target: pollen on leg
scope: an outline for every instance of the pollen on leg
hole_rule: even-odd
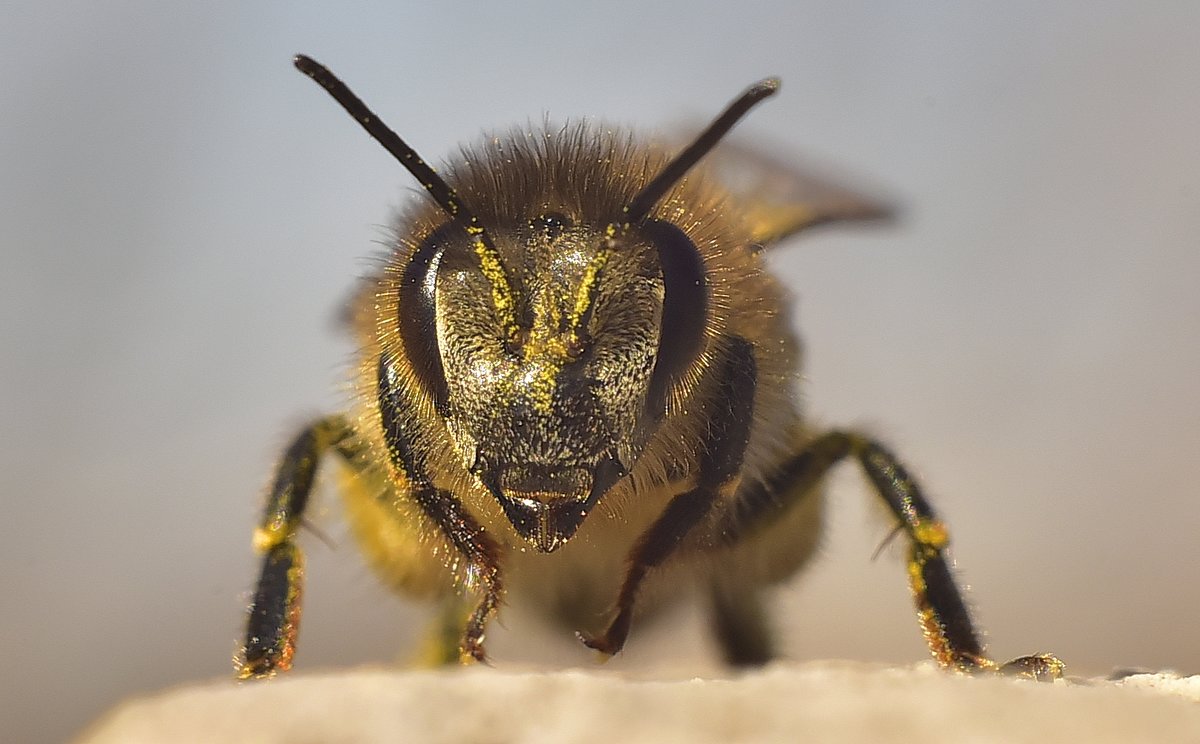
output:
[[[949,542],[949,534],[947,526],[941,521],[936,519],[920,518],[913,524],[911,533],[914,540],[921,545],[936,550],[942,550]]]

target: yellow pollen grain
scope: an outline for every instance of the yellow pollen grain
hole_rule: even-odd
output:
[[[949,538],[948,530],[945,524],[938,520],[920,519],[914,524],[912,532],[914,539],[921,545],[940,550],[948,544]]]
[[[283,525],[272,523],[271,525],[255,529],[252,540],[252,546],[256,553],[261,554],[265,553],[282,542],[286,537],[286,530]]]
[[[911,590],[917,595],[924,595],[927,588],[922,572],[923,565],[918,560],[910,560],[907,565],[907,569],[909,576]]]
[[[526,393],[532,406],[540,413],[547,414],[552,410],[555,382],[562,366],[559,353],[554,352],[552,347],[561,346],[561,342],[555,343],[556,339],[544,339],[541,344],[528,344],[526,360],[532,367],[532,375],[526,388]],[[541,358],[535,361],[534,355]],[[565,351],[561,354],[565,356]]]
[[[598,279],[599,274],[606,264],[609,257],[609,251],[601,250],[588,265],[585,270],[578,290],[576,294],[574,305],[571,317],[571,328],[575,331],[579,331],[579,326],[592,301],[592,289]]]
[[[492,300],[500,321],[506,333],[511,333],[516,326],[514,305],[504,270],[498,256],[484,241],[477,238],[472,245],[479,260],[481,271],[492,287]],[[474,227],[468,227],[468,232],[477,236],[483,233],[482,228]]]

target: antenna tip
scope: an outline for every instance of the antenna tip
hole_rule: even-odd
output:
[[[322,68],[322,66],[309,56],[302,54],[296,54],[293,58],[293,64],[300,71],[311,75],[311,71]]]
[[[754,84],[747,92],[756,100],[768,97],[778,92],[781,86],[781,78],[773,76],[764,79]]]

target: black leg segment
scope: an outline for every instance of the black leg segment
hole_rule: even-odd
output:
[[[734,667],[754,667],[764,665],[776,656],[771,631],[759,588],[751,585],[738,584],[728,580],[714,582],[710,592],[711,609],[714,634],[723,654],[726,663]]]
[[[628,635],[638,588],[650,570],[660,565],[672,555],[691,529],[705,517],[723,491],[736,486],[750,433],[757,380],[757,368],[752,344],[740,338],[732,338],[729,343],[720,372],[720,383],[708,405],[718,408],[710,417],[711,435],[700,461],[699,478],[696,487],[675,497],[667,506],[662,515],[641,535],[629,556],[627,572],[617,599],[614,616],[606,630],[597,638],[579,634],[580,639],[588,646],[608,655],[617,653],[623,646]]]
[[[286,541],[270,548],[264,557],[260,576],[248,619],[245,643],[238,666],[239,678],[245,678],[269,676],[277,671],[285,671],[290,668],[299,624],[299,611],[303,572],[302,555],[294,543]]]
[[[482,596],[466,627],[460,650],[461,661],[487,661],[483,643],[487,624],[498,610],[503,594],[503,586],[499,563],[499,548],[456,496],[433,485],[413,440],[418,424],[412,412],[406,407],[400,394],[396,370],[390,355],[382,354],[378,371],[379,403],[385,438],[393,467],[405,478],[412,488],[412,496],[427,517],[435,523],[457,551],[470,564],[466,576],[469,590],[479,590]]]
[[[303,577],[303,554],[295,542],[295,536],[303,517],[321,456],[348,436],[349,428],[344,419],[335,416],[318,421],[303,430],[287,448],[278,466],[259,527],[255,531],[253,547],[264,556],[254,599],[250,609],[244,646],[234,664],[240,679],[266,677],[290,668],[298,629]]]
[[[722,527],[724,538],[730,545],[772,522],[790,506],[790,500],[804,497],[832,466],[848,455],[857,459],[873,488],[899,522],[909,542],[907,570],[919,621],[932,654],[942,667],[964,672],[1001,670],[1039,679],[1052,679],[1062,675],[1063,664],[1050,654],[1023,657],[1000,667],[988,658],[953,575],[946,549],[949,542],[948,528],[937,516],[918,485],[892,453],[877,442],[853,432],[831,431],[811,441],[764,481],[746,485],[739,495],[739,502]]]

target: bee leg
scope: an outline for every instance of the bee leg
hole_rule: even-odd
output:
[[[433,487],[427,483],[414,483],[413,496],[426,515],[435,522],[467,564],[462,579],[467,591],[480,591],[481,597],[466,622],[458,652],[458,660],[463,663],[487,661],[484,646],[486,626],[498,610],[504,591],[496,544],[453,494]]]
[[[741,338],[732,338],[725,354],[717,389],[706,404],[717,409],[709,413],[710,435],[700,460],[697,486],[671,499],[662,515],[640,536],[628,558],[628,568],[616,601],[615,614],[606,630],[599,636],[578,635],[582,643],[607,655],[621,651],[629,632],[637,591],[649,571],[665,562],[677,549],[691,529],[710,513],[715,502],[736,489],[744,455],[750,433],[757,380],[757,367],[752,345]]]
[[[295,540],[295,534],[301,523],[321,455],[345,436],[348,429],[342,417],[334,416],[316,422],[302,431],[285,451],[277,469],[260,524],[254,535],[254,547],[263,557],[262,567],[247,624],[245,643],[234,664],[240,679],[268,677],[291,667],[300,616],[300,603],[303,575],[303,555]]]
[[[409,665],[421,668],[434,668],[460,663],[465,626],[465,619],[474,612],[474,603],[467,598],[455,593],[442,601],[434,620],[427,629],[424,638],[409,660]]]
[[[436,523],[467,563],[463,580],[467,591],[480,591],[481,597],[467,620],[458,649],[458,661],[466,663],[487,661],[484,645],[487,624],[497,612],[502,600],[504,588],[499,563],[499,548],[453,494],[433,487],[427,483],[414,489],[414,497],[426,515]]]
[[[857,459],[874,488],[900,522],[900,529],[910,538],[907,565],[909,580],[923,633],[935,659],[944,668],[961,672],[999,671],[1037,679],[1055,679],[1063,675],[1063,663],[1049,653],[1024,657],[1000,666],[987,656],[951,570],[946,550],[949,540],[948,528],[936,515],[915,481],[893,455],[879,443],[853,432],[831,431],[815,439],[783,465],[773,477],[744,491],[737,511],[724,529],[726,541],[735,542],[745,533],[779,515],[789,504],[783,497],[797,498],[808,492],[830,467],[848,455]]]
[[[911,589],[924,635],[934,657],[942,667],[962,672],[1001,671],[1040,680],[1052,680],[1062,676],[1064,664],[1052,655],[1044,654],[1022,657],[1001,666],[987,657],[951,571],[946,551],[949,540],[948,527],[938,519],[916,483],[893,455],[879,443],[852,433],[831,432],[829,437],[844,437],[877,492],[900,521],[911,542],[907,564]]]
[[[419,428],[415,416],[407,409],[399,392],[395,364],[386,353],[380,359],[378,374],[380,415],[384,425],[384,436],[393,466],[411,486],[413,498],[427,517],[435,523],[467,564],[462,578],[467,590],[480,592],[482,596],[466,623],[459,651],[459,660],[463,663],[486,662],[484,643],[486,626],[498,610],[504,591],[499,561],[499,547],[452,493],[435,487],[417,450],[412,446],[411,433]]]
[[[710,596],[714,632],[727,664],[734,667],[752,667],[764,665],[776,656],[766,611],[758,588],[744,582],[716,579],[711,587]]]

